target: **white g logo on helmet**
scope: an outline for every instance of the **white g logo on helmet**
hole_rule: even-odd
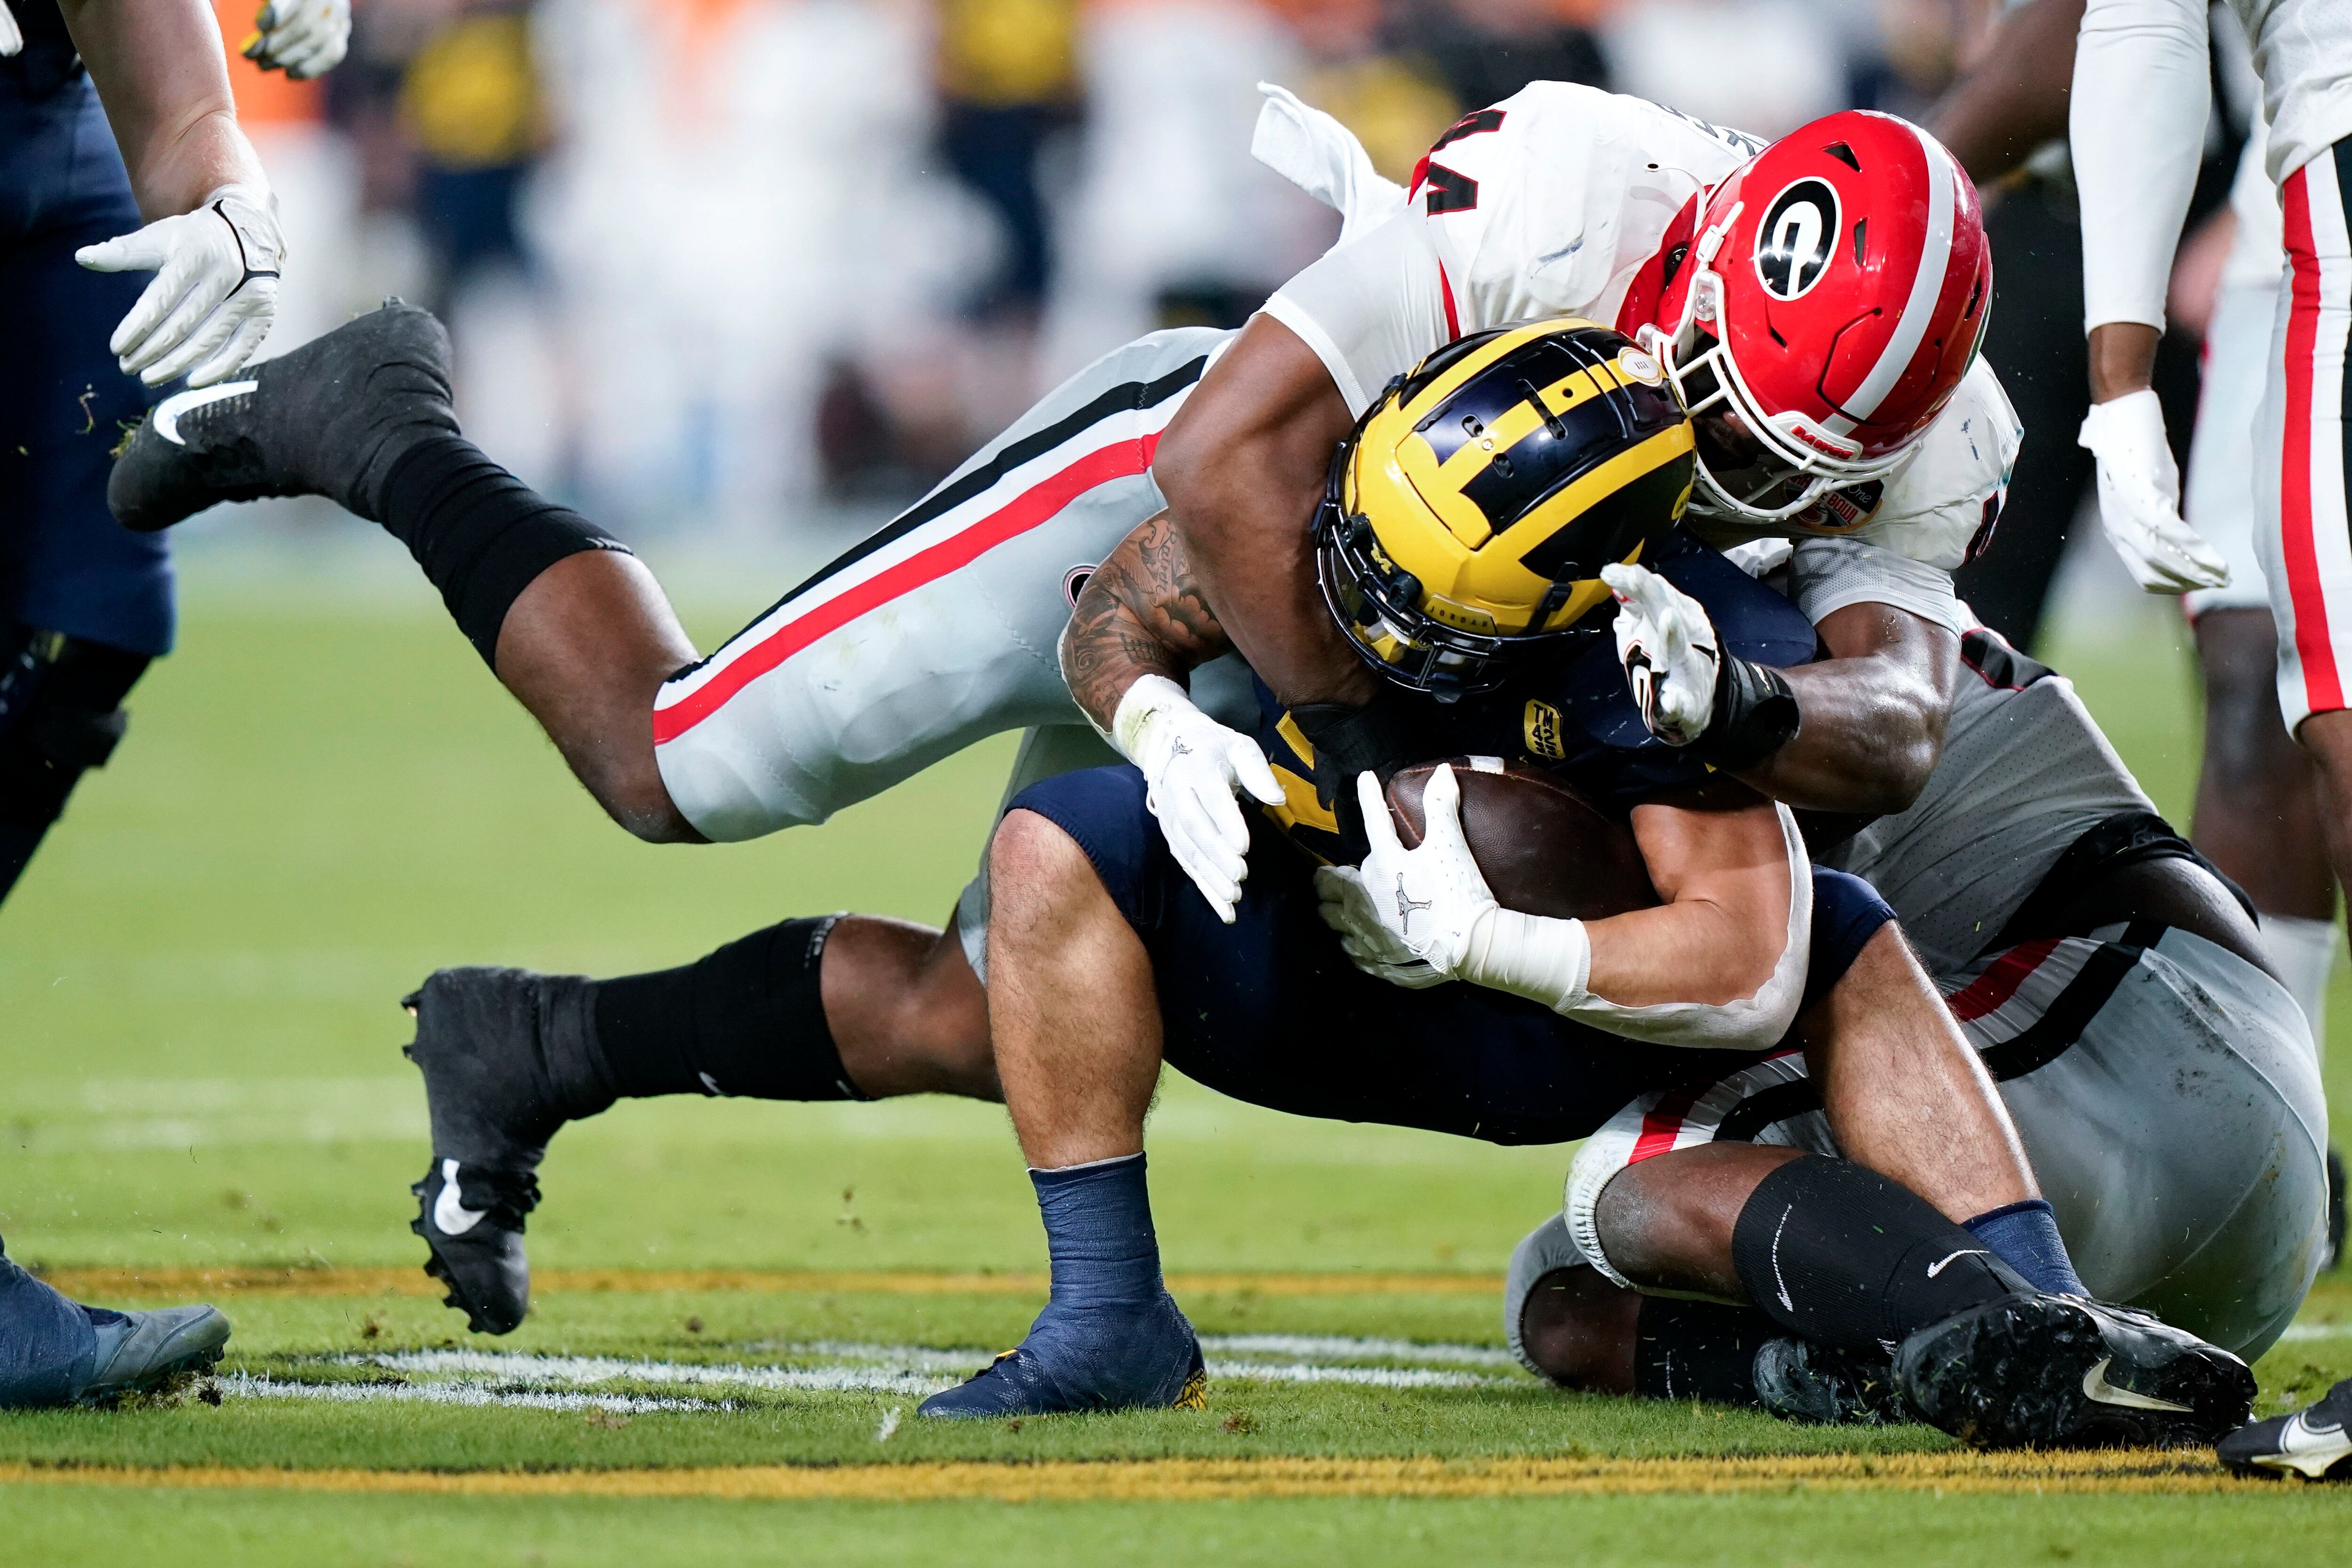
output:
[[[1809,177],[1793,182],[1772,201],[1759,227],[1754,254],[1757,276],[1768,294],[1791,301],[1806,294],[1825,274],[1839,235],[1840,202],[1834,188],[1821,179]]]

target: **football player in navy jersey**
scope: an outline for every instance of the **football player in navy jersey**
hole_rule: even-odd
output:
[[[0,380],[0,898],[5,898],[84,771],[105,762],[125,729],[121,702],[152,659],[169,651],[174,628],[171,574],[163,540],[119,527],[104,497],[111,453],[159,386],[184,378],[192,388],[224,382],[258,348],[271,323],[282,246],[268,183],[235,117],[217,25],[201,0],[0,0],[0,295],[10,306],[10,351]],[[80,1306],[0,1257],[0,1407],[104,1400],[218,1360],[229,1324],[209,1306],[125,1314]],[[346,0],[289,0],[270,7],[248,53],[266,68],[314,76],[340,60],[349,23]]]

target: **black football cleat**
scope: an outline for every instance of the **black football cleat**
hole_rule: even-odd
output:
[[[1804,1423],[1876,1426],[1905,1423],[1912,1418],[1894,1382],[1891,1365],[1884,1357],[1871,1358],[1792,1337],[1769,1339],[1759,1347],[1752,1366],[1752,1378],[1761,1406],[1784,1419]]]
[[[421,1201],[412,1228],[432,1250],[425,1271],[449,1285],[446,1304],[467,1312],[471,1332],[503,1335],[519,1326],[528,1311],[530,1281],[523,1235],[527,1215],[540,1201],[536,1174],[549,1139],[567,1120],[595,1113],[612,1103],[593,1051],[593,989],[584,977],[548,976],[510,968],[468,967],[438,970],[403,1003],[417,1019],[415,1039],[404,1051],[424,1071],[433,1136],[433,1165],[411,1191]]]
[[[2280,1478],[2292,1470],[2309,1480],[2352,1481],[2352,1378],[2336,1384],[2322,1399],[2303,1410],[2250,1424],[2226,1436],[2217,1446],[2218,1458],[2231,1471],[2246,1476]]]
[[[2077,1297],[2022,1292],[1995,1300],[1917,1331],[1904,1341],[1894,1359],[1894,1378],[1917,1416],[1977,1447],[2064,1448],[2206,1445],[2245,1420],[2255,1392],[2254,1377],[2241,1359],[2141,1312]]]
[[[110,510],[125,528],[158,531],[218,502],[302,495],[326,496],[361,517],[380,521],[382,491],[393,469],[421,438],[458,432],[452,402],[448,336],[434,315],[394,300],[281,357],[265,361],[238,380],[173,394],[151,410],[120,452],[107,486]]]

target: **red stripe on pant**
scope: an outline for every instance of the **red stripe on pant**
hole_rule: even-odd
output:
[[[1992,1013],[2008,1002],[2027,977],[2036,970],[2058,946],[2061,938],[2043,938],[2022,944],[2007,951],[1966,988],[1948,998],[1948,1007],[1958,1021],[1971,1021]]]
[[[2294,638],[2308,709],[2317,713],[2345,707],[2317,558],[2312,490],[2312,422],[2314,414],[2316,341],[2323,281],[2314,237],[2306,167],[2290,175],[2282,190],[2285,247],[2289,259],[2292,294],[2284,349],[2284,399],[2281,484],[2282,553],[2294,619]]]
[[[1686,1118],[1696,1103],[1697,1092],[1667,1093],[1644,1115],[1643,1128],[1628,1157],[1628,1164],[1640,1162],[1671,1151]]]
[[[751,684],[814,642],[863,615],[965,566],[992,548],[1045,522],[1090,488],[1149,471],[1160,434],[1117,443],[1087,455],[958,533],[826,601],[741,652],[705,684],[677,703],[656,710],[652,716],[655,744],[663,745],[687,733]]]

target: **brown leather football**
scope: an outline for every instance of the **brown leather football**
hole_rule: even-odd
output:
[[[1660,904],[1632,832],[1561,781],[1539,768],[1502,765],[1497,758],[1450,758],[1460,787],[1465,836],[1492,893],[1505,908],[1558,918],[1597,919]],[[1402,768],[1390,781],[1386,795],[1401,841],[1410,848],[1421,843],[1423,831],[1423,793],[1438,762]]]

